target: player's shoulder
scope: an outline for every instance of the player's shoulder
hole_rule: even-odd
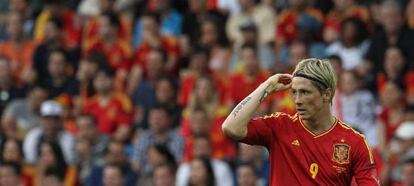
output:
[[[347,136],[352,139],[356,142],[359,142],[365,140],[365,136],[363,134],[356,130],[352,127],[344,122],[338,119],[337,120],[337,124],[340,129],[340,131],[344,133]]]
[[[274,113],[260,117],[260,119],[265,119],[263,120],[270,119],[281,119],[289,121],[294,122],[298,120],[298,116],[297,113],[293,115],[288,114],[283,112],[274,112]]]

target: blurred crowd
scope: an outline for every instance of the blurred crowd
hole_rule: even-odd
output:
[[[234,106],[273,73],[289,73],[301,59],[312,57],[329,59],[337,73],[339,85],[332,103],[332,109],[335,116],[365,135],[374,153],[381,182],[386,186],[414,186],[414,0],[187,0],[0,0],[0,186],[75,186],[80,185],[137,186],[202,186],[258,186],[267,185],[269,178],[268,156],[265,148],[233,142],[221,132],[221,124]],[[296,109],[288,90],[268,96],[255,115],[262,116],[277,111],[294,114]]]

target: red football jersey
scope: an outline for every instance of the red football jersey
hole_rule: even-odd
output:
[[[98,131],[104,134],[112,135],[116,131],[118,126],[122,125],[126,125],[130,126],[132,122],[132,104],[127,96],[122,94],[114,94],[111,99],[106,105],[100,105],[99,100],[98,94],[90,99],[86,104],[84,108],[84,112],[92,115],[96,117],[97,123]]]
[[[374,160],[365,137],[341,121],[336,119],[335,124],[327,131],[321,134],[316,135],[306,128],[297,114],[292,116],[281,112],[278,112],[268,116],[252,119],[249,123],[247,137],[241,141],[248,144],[265,146],[269,150],[270,158],[270,186],[283,185],[351,185],[353,176],[358,185],[379,185]]]

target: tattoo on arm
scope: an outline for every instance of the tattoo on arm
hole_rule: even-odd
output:
[[[259,100],[259,103],[262,103],[265,97],[267,97],[269,93],[266,91],[262,94],[262,95]]]
[[[235,118],[236,117],[238,113],[239,113],[243,106],[247,104],[249,101],[250,99],[251,101],[251,97],[249,97],[251,96],[247,97],[237,105],[235,109],[233,110],[232,114]]]

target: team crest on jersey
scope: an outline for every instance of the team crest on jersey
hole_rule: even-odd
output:
[[[349,159],[350,147],[346,144],[334,144],[333,160],[332,158],[332,160],[340,164],[345,164],[349,163]]]

